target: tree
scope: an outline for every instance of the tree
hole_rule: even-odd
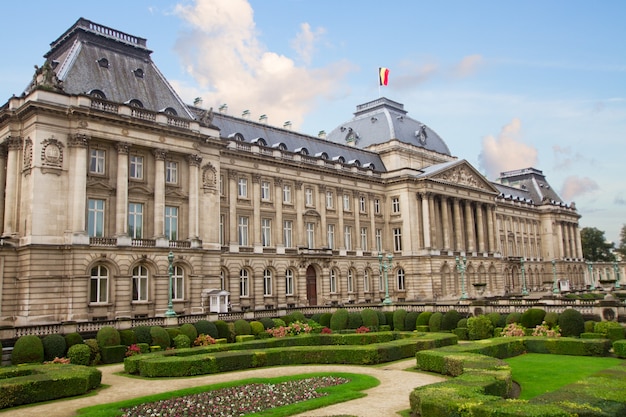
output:
[[[621,256],[623,260],[626,260],[626,224],[624,224],[620,232],[620,241],[619,245],[616,249],[616,250]]]
[[[613,242],[607,242],[603,232],[596,228],[584,227],[586,228],[581,229],[581,238],[583,253],[583,257],[588,261],[596,262],[599,261],[611,262],[616,260],[615,256],[611,251],[614,247]]]

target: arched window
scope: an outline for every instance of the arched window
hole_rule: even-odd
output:
[[[168,107],[164,109],[163,112],[164,113],[168,115],[175,116],[177,116],[177,112],[174,108],[170,107]]]
[[[285,286],[286,290],[285,291],[286,295],[293,295],[294,293],[294,275],[293,270],[289,269],[286,270],[285,281]]]
[[[220,289],[222,290],[226,290],[226,283],[225,274],[224,270],[220,270]]]
[[[363,277],[363,288],[365,293],[370,292],[370,279],[369,270],[367,269],[365,269]]]
[[[241,269],[240,272],[240,296],[243,297],[249,297],[249,274],[247,270],[245,269]]]
[[[172,300],[184,300],[184,269],[180,266],[174,266],[172,278],[173,282],[172,283]]]
[[[106,303],[108,300],[108,279],[109,273],[107,268],[103,265],[97,265],[91,269],[90,290],[90,303]]]
[[[140,100],[136,99],[132,99],[125,103],[132,107],[141,108],[145,107],[144,106],[142,102]]]
[[[148,301],[148,271],[146,267],[140,265],[133,268],[132,275],[132,301]]]
[[[396,274],[397,288],[400,292],[406,290],[405,279],[405,271],[401,268],[397,270]]]
[[[98,60],[97,61],[100,67],[105,68],[109,68],[109,63],[108,59],[107,59],[103,57]]]
[[[332,293],[336,293],[337,291],[337,276],[336,271],[335,269],[331,269],[330,274],[330,292]]]
[[[351,269],[348,270],[347,279],[347,291],[350,293],[354,292],[354,277],[353,270]]]
[[[271,270],[267,269],[265,269],[263,274],[264,296],[271,296],[272,294],[272,274]]]
[[[94,89],[89,92],[89,95],[95,98],[100,99],[106,99],[106,96],[103,91],[96,89]]]

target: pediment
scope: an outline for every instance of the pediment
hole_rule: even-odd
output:
[[[93,192],[98,192],[111,193],[111,194],[115,192],[115,188],[109,185],[108,181],[104,179],[94,178],[88,178],[86,186],[89,190]]]
[[[187,194],[183,193],[179,188],[170,187],[166,187],[165,196],[169,198],[180,199],[185,199],[187,198]]]
[[[461,161],[460,163],[432,174],[430,179],[442,182],[490,192],[498,193],[497,189],[481,174],[468,163],[465,161]]]
[[[134,185],[129,185],[128,192],[130,194],[141,194],[151,196],[153,195],[153,191],[148,187],[142,184],[132,184]]]

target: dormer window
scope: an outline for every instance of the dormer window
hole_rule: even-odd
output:
[[[237,133],[230,134],[228,137],[228,139],[234,139],[232,140],[243,142],[244,140],[244,136],[240,133],[237,132]]]
[[[138,68],[134,70],[133,73],[137,78],[144,78],[144,70],[140,68]]]
[[[316,153],[315,156],[323,160],[327,160],[328,158],[328,154],[325,152],[318,152],[320,153]]]
[[[144,107],[143,103],[140,100],[136,99],[132,99],[126,102],[130,107],[142,108]]]
[[[345,158],[342,156],[335,156],[334,158],[333,156],[333,161],[336,162],[343,163],[341,164],[345,163]]]
[[[164,113],[168,115],[175,116],[177,116],[177,113],[175,109],[171,107],[168,107],[164,109],[163,112]]]
[[[264,138],[260,137],[258,137],[254,139],[253,138],[252,143],[256,144],[260,146],[267,146],[267,143]]]
[[[287,146],[283,143],[281,142],[282,143],[277,143],[272,145],[272,148],[277,149],[281,151],[285,151],[287,150]]]
[[[102,59],[97,60],[98,65],[103,68],[109,68],[109,63],[108,59],[104,58],[100,58]]]
[[[88,93],[88,94],[93,97],[99,99],[106,99],[106,95],[100,90],[96,89],[92,90]]]
[[[293,152],[303,155],[309,155],[309,154],[308,150],[304,147],[300,147],[302,148],[298,148]]]

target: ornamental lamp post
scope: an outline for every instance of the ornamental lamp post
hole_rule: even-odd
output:
[[[616,281],[614,288],[616,289],[620,289],[621,288],[620,283],[620,273],[618,265],[617,261],[616,263],[615,261],[613,265],[614,271],[614,273]]]
[[[379,262],[380,273],[383,274],[385,287],[385,297],[383,301],[383,305],[391,305],[392,301],[389,295],[388,272],[392,267],[392,260],[393,258],[392,254],[388,254],[386,259],[384,259],[383,254],[379,252],[378,256]]]
[[[461,295],[460,300],[465,300],[469,297],[465,289],[465,277],[466,265],[467,261],[465,256],[464,256],[461,261],[458,256],[455,259],[457,269],[460,273],[461,277]]]
[[[525,273],[525,267],[524,263],[525,261],[523,257],[520,260],[521,267],[522,287],[522,295],[525,296],[529,294],[529,293],[526,286]]]
[[[168,255],[168,264],[169,262],[168,269],[168,308],[165,314],[165,317],[176,317],[176,313],[173,308],[172,293],[173,282],[172,284],[173,276],[173,265],[174,255],[171,250]]]
[[[595,285],[593,271],[593,263],[589,261],[587,264],[588,269],[590,278],[590,290],[595,290]]]
[[[559,290],[556,272],[556,260],[554,259],[552,260],[553,280],[553,291],[551,291],[555,294],[557,294],[560,292]]]

